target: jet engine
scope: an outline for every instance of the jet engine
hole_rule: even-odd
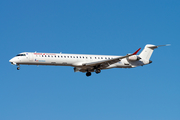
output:
[[[136,61],[142,58],[138,57],[140,56],[134,55],[133,56],[129,56],[127,59],[131,61]]]

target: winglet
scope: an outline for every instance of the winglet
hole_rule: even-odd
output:
[[[132,54],[132,55],[136,55],[139,51],[141,49],[140,47],[137,51]]]

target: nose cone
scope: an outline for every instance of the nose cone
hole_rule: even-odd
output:
[[[13,62],[13,58],[9,60],[9,62]]]
[[[10,63],[14,65],[17,64],[15,62],[15,58],[13,58],[9,60]]]

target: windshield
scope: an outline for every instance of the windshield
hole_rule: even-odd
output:
[[[19,55],[15,55],[18,56],[26,56],[26,54],[17,54]]]

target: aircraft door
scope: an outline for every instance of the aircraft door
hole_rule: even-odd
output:
[[[33,61],[34,57],[34,54],[33,53],[29,53],[28,55],[29,57],[29,61]]]

